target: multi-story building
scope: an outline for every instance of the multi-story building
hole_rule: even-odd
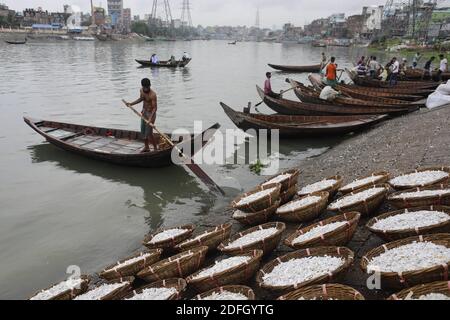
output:
[[[106,24],[106,11],[104,8],[98,7],[94,7],[94,22],[96,26],[102,26]]]
[[[131,30],[131,24],[132,20],[131,9],[129,8],[125,8],[122,12],[122,23],[123,31],[127,33],[129,33]]]
[[[122,25],[123,5],[123,0],[108,0],[107,5],[108,3],[108,13],[111,18],[111,23],[113,27],[118,28]]]
[[[311,22],[311,24],[305,26],[305,32],[307,36],[317,37],[321,37],[327,34],[327,31],[330,24],[330,20],[327,18],[320,18],[322,19],[317,19]]]

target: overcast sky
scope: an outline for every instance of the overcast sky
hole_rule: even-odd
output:
[[[190,0],[192,9],[192,17],[194,25],[246,25],[250,26],[255,24],[257,7],[260,6],[260,13],[261,27],[281,26],[288,21],[297,25],[303,25],[316,18],[325,17],[337,12],[344,12],[348,15],[360,13],[363,6],[384,4],[387,0]],[[4,2],[13,9],[20,10],[27,8],[35,8],[40,6],[50,11],[61,11],[65,3],[80,6],[83,11],[90,11],[90,0],[0,0],[0,3]],[[124,6],[132,8],[132,15],[150,13],[153,0],[124,0]],[[181,18],[182,0],[170,0],[173,18]],[[108,0],[94,0],[94,5],[102,4],[105,8]],[[162,4],[164,0],[158,0]]]

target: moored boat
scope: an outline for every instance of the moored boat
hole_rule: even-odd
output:
[[[293,66],[283,65],[267,64],[272,68],[281,71],[285,72],[298,73],[316,72],[320,72],[321,65],[320,64],[316,65],[302,66]]]
[[[159,137],[159,143],[158,150],[153,149],[149,152],[145,153],[140,153],[144,146],[144,142],[140,132],[108,128],[104,128],[50,121],[32,119],[24,116],[24,121],[34,130],[41,135],[50,143],[64,150],[94,159],[125,166],[143,167],[154,168],[169,166],[172,164],[171,155],[173,147]],[[201,145],[204,146],[212,137],[220,125],[216,124],[198,136],[191,135],[189,139],[173,141],[180,149],[191,144],[191,151],[193,146]],[[200,141],[200,144],[195,144],[195,141]]]
[[[261,130],[279,130],[280,136],[284,138],[303,138],[338,135],[344,135],[353,132],[359,131],[384,120],[388,117],[387,115],[363,116],[365,115],[355,116],[297,116],[275,115],[248,114],[235,111],[224,103],[220,103],[225,112],[237,127],[246,131],[250,129]]]
[[[392,85],[388,82],[370,78],[368,77],[359,76],[356,74],[348,70],[346,70],[349,76],[355,84],[361,86],[365,87],[382,88],[393,88],[426,89],[436,89],[440,83],[435,82],[431,81],[398,81],[396,85]]]
[[[179,60],[174,63],[170,63],[169,61],[160,61],[159,63],[155,64],[153,63],[149,60],[140,60],[136,59],[135,61],[145,67],[159,67],[172,68],[176,68],[180,67],[182,68],[188,65],[191,61],[191,59],[185,60]]]
[[[16,45],[26,44],[27,42],[27,38],[26,38],[22,41],[6,40],[5,39],[5,43],[9,44]]]
[[[380,99],[381,102],[384,99],[394,99],[398,101],[412,102],[421,100],[432,92],[431,90],[425,90],[417,92],[413,92],[417,94],[417,95],[410,94],[406,91],[390,92],[386,89],[367,88],[354,85],[338,84],[334,88],[341,92],[360,99],[364,99],[367,97]],[[312,74],[308,77],[312,85],[318,89],[322,89],[326,86],[322,81],[321,76],[316,74]]]
[[[276,112],[285,115],[310,115],[314,116],[337,115],[369,115],[392,114],[405,113],[401,109],[388,107],[379,108],[377,107],[369,107],[365,106],[361,107],[355,106],[349,106],[335,105],[322,103],[318,104],[287,100],[288,99],[276,99],[266,95],[262,89],[257,86],[257,91],[261,98],[267,106]]]
[[[410,112],[417,111],[419,108],[424,106],[424,104],[416,103],[410,103],[401,101],[393,100],[389,103],[385,103],[373,100],[368,98],[365,100],[348,97],[338,96],[332,101],[324,100],[320,98],[320,92],[316,91],[313,89],[307,87],[300,83],[293,80],[289,79],[292,87],[295,88],[295,93],[300,100],[311,103],[322,103],[329,104],[348,105],[362,107],[360,106],[375,107],[387,107],[403,109],[406,112]]]

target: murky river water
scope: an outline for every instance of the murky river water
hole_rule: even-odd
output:
[[[205,191],[198,181],[180,167],[152,170],[119,167],[79,157],[60,150],[47,143],[22,121],[23,116],[85,124],[139,130],[139,122],[131,112],[122,107],[121,99],[137,99],[141,77],[150,77],[159,97],[158,127],[168,132],[180,127],[192,130],[195,120],[202,120],[205,126],[220,122],[223,130],[235,127],[219,107],[220,100],[240,110],[251,100],[254,104],[259,101],[254,84],[262,85],[268,62],[300,65],[317,63],[322,49],[307,46],[258,43],[240,43],[236,46],[229,46],[226,42],[210,41],[139,43],[125,42],[32,42],[24,46],[13,46],[0,43],[0,151],[0,299],[22,299],[39,289],[66,278],[66,268],[70,265],[79,265],[83,273],[92,273],[138,249],[145,233],[164,225],[169,226],[199,221],[207,215],[220,212],[241,189],[251,188],[264,178],[251,174],[247,166],[204,166],[205,170],[220,184],[227,186],[228,197],[220,198]],[[283,142],[280,148],[282,168],[293,166],[301,160],[324,152],[338,140],[330,139],[320,141],[295,140]],[[162,59],[173,54],[180,56],[186,50],[194,57],[188,68],[181,70],[154,70],[137,68],[134,58],[147,59],[155,51]],[[334,48],[342,65],[349,65],[359,53],[358,49]],[[283,80],[290,75],[274,73],[273,88],[278,90],[288,87]],[[306,76],[292,75],[297,79],[304,80]],[[271,112],[262,106],[259,111]]]

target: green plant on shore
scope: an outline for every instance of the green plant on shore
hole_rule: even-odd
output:
[[[256,174],[260,175],[262,171],[263,168],[267,167],[267,165],[264,165],[259,158],[257,161],[249,166],[250,170]]]

